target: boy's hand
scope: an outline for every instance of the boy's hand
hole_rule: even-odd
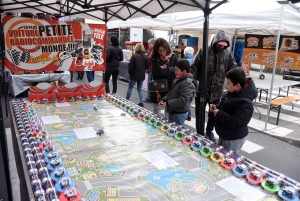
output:
[[[168,107],[167,106],[166,102],[162,101],[161,100],[158,104],[164,107]]]
[[[216,106],[212,104],[208,105],[210,106],[209,109],[210,112],[214,112],[214,109],[216,109]]]
[[[219,110],[220,109],[215,109],[214,111],[213,109],[214,116],[216,116]]]
[[[163,69],[167,68],[166,67],[166,65],[159,66]]]

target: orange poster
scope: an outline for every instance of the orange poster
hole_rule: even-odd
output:
[[[2,20],[5,40],[5,67],[11,71],[74,71],[104,71],[106,64],[106,50],[105,52],[107,33],[107,28],[105,24],[87,24],[75,22],[59,22],[35,19],[24,18],[9,16],[2,16]]]
[[[274,36],[254,35],[246,34],[245,40],[245,46],[242,61],[245,62],[259,64],[269,66],[273,66],[274,62],[276,43],[276,37]],[[300,70],[300,49],[298,44],[298,40],[300,40],[300,37],[296,36],[281,36],[279,41],[279,48],[276,65],[277,68],[287,68],[296,70]]]

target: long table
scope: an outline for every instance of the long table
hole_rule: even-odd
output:
[[[58,107],[52,104],[44,105],[36,104],[34,107],[39,117],[58,115],[62,122],[43,124],[56,148],[59,153],[71,178],[85,200],[128,201],[142,201],[185,200],[189,201],[208,200],[222,200],[231,201],[235,200],[264,201],[280,201],[279,197],[274,194],[265,194],[260,186],[251,185],[246,183],[246,179],[232,176],[232,171],[224,169],[220,164],[212,163],[211,159],[200,155],[198,151],[194,151],[180,140],[168,136],[161,130],[135,117],[105,100],[70,103],[70,106]],[[76,129],[90,127],[96,131],[100,129],[105,132],[101,135],[83,139],[87,134],[75,134]],[[24,158],[22,163],[29,193],[29,200],[33,199],[33,195]],[[15,134],[18,142],[18,147],[23,159],[21,141],[15,121],[13,121]]]
[[[274,81],[273,85],[273,89],[278,89],[279,91],[278,96],[273,98],[282,97],[286,96],[280,93],[283,91],[287,92],[286,93],[286,95],[287,97],[289,93],[289,88],[295,85],[299,85],[300,83],[300,82],[296,81],[283,80],[282,78],[282,80],[278,80]],[[256,88],[260,89],[259,90],[259,101],[261,100],[261,96],[262,92],[265,92],[266,94],[266,101],[267,103],[268,93],[271,88],[271,80],[269,79],[265,79],[263,80],[255,78],[252,78],[254,81]],[[282,89],[284,88],[287,87],[287,90]]]

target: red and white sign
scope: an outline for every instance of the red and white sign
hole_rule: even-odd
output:
[[[104,71],[106,64],[106,50],[105,52],[107,33],[107,28],[105,24],[87,24],[75,22],[59,22],[43,20],[16,17],[12,16],[2,16],[2,22],[4,31],[5,43],[5,67],[11,71],[58,71]]]

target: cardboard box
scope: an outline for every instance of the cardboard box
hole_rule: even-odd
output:
[[[58,98],[56,97],[57,93],[57,89],[56,85],[51,85],[48,83],[39,83],[39,84],[35,86],[31,86],[29,89],[28,96],[30,102],[31,100],[31,102],[36,99],[40,101],[42,101],[43,98],[50,100],[53,98]]]
[[[92,97],[90,96],[96,95],[98,97],[101,95],[105,95],[105,88],[106,84],[104,83],[102,83],[98,81],[94,81],[88,84],[83,84],[82,87],[82,94],[83,96],[87,96]]]

